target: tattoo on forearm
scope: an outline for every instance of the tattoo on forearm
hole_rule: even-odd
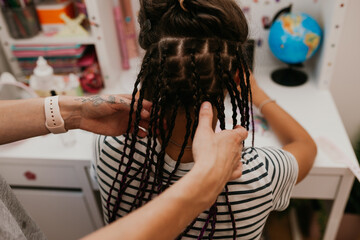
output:
[[[108,96],[108,99],[106,99],[101,96],[95,95],[97,96],[86,97],[76,98],[75,101],[81,101],[82,103],[86,103],[88,102],[93,103],[94,106],[98,106],[104,103],[111,104],[123,104],[127,106],[129,106],[131,105],[122,99],[121,98],[117,99],[113,96],[112,95]]]
[[[116,98],[115,97],[110,95],[108,98],[108,102],[112,104],[115,104],[116,102]],[[122,100],[121,98],[120,100]]]

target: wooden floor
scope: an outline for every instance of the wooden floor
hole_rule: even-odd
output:
[[[290,211],[284,212],[274,212],[270,215],[265,228],[262,240],[294,240],[291,227],[290,216]],[[359,223],[351,218],[349,219],[352,224],[346,223],[346,227],[341,226],[340,231],[344,231],[346,234],[339,234],[337,240],[360,240],[360,228],[355,235],[351,234],[347,234],[350,232],[354,232],[354,228],[354,224],[358,225],[359,229],[360,227]],[[299,233],[301,235],[296,239],[307,240],[322,240],[320,228],[319,224],[315,222],[309,223],[312,227],[308,228],[308,237],[304,237],[304,234]],[[317,216],[315,216],[313,221],[317,221],[316,220]]]

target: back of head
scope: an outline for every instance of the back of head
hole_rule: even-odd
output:
[[[202,101],[209,101],[216,107],[221,128],[225,130],[224,97],[226,92],[230,95],[233,115],[233,126],[237,125],[237,114],[241,114],[241,125],[248,129],[250,124],[251,107],[250,75],[246,61],[244,45],[248,36],[248,28],[246,20],[239,6],[232,0],[140,0],[140,6],[139,21],[141,28],[139,39],[140,44],[146,51],[141,70],[136,81],[133,94],[133,100],[139,92],[133,136],[138,134],[143,99],[149,99],[153,104],[148,131],[148,137],[145,158],[149,163],[144,164],[143,177],[132,208],[140,207],[144,201],[143,197],[149,186],[148,178],[151,174],[155,175],[149,199],[153,193],[160,193],[168,187],[179,165],[189,140],[194,134],[198,124],[198,115]],[[165,151],[172,135],[176,117],[180,109],[186,114],[186,127],[184,139],[177,159],[177,163],[173,171],[167,178],[163,178],[163,171]],[[123,161],[128,148],[131,148],[127,156],[128,161],[126,171],[122,174],[121,185],[126,185],[128,172],[134,162],[133,158],[137,141],[136,137],[129,137],[135,100],[131,104],[131,108],[128,132],[126,136],[121,162]],[[110,221],[114,221],[126,187],[119,192],[111,215],[109,214]],[[161,138],[161,150],[157,154],[157,138]],[[166,117],[167,123],[166,131],[162,123]],[[151,162],[155,163],[155,174],[152,170]],[[233,220],[234,236],[236,236],[236,229]],[[107,203],[110,210],[110,196]],[[233,80],[237,75],[238,81]]]
[[[245,18],[239,6],[232,0],[140,0],[140,6],[139,21],[141,28],[139,39],[140,44],[147,52],[143,62],[143,69],[139,77],[144,87],[146,87],[145,96],[148,100],[155,101],[166,98],[168,105],[175,105],[177,95],[185,107],[199,107],[197,103],[206,100],[215,99],[224,95],[225,90],[229,91],[229,85],[233,87],[233,79],[237,70],[245,70],[244,44],[248,36],[248,26]],[[155,91],[160,88],[159,94]]]
[[[140,0],[140,4],[139,21],[141,29],[139,38],[140,46],[146,50],[153,44],[159,42],[161,38],[168,37],[172,37],[179,38],[183,37],[202,38],[216,38],[244,43],[247,39],[248,35],[248,26],[244,15],[238,5],[232,0],[184,0],[181,7],[181,1],[177,0]]]

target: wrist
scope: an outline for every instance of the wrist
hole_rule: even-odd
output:
[[[270,98],[262,89],[258,88],[257,90],[252,93],[253,97],[253,103],[258,109],[260,105],[265,101]]]
[[[199,204],[205,205],[205,207],[211,206],[214,202],[223,189],[227,181],[226,182],[220,173],[219,175],[217,170],[212,168],[208,168],[195,164],[192,170],[187,174],[192,178],[191,183],[192,192],[196,195],[195,197]]]
[[[63,119],[65,123],[65,129],[70,130],[74,129],[78,129],[80,125],[81,119],[82,106],[81,102],[76,101],[75,102],[74,97],[64,96],[60,96],[59,98],[59,102],[60,112]]]

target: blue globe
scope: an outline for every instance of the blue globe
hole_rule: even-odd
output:
[[[303,63],[314,55],[318,50],[321,45],[323,33],[318,23],[310,16],[304,13],[299,13],[295,14],[291,13],[287,13],[280,16],[273,24],[270,29],[269,42],[270,48],[273,54],[280,60],[288,64],[296,64]]]

